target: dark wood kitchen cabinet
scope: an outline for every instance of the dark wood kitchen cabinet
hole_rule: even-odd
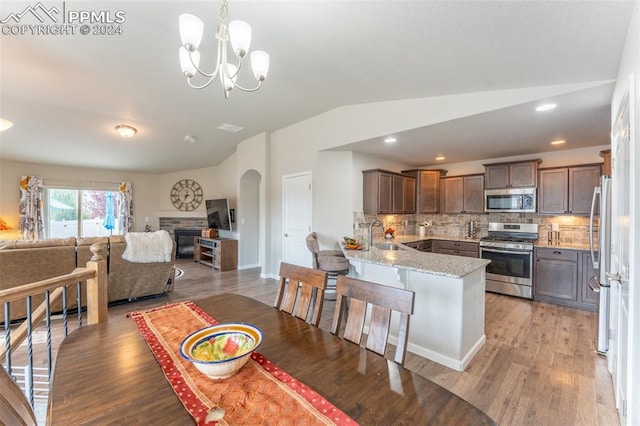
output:
[[[393,198],[392,209],[394,214],[402,214],[415,213],[416,207],[415,201],[416,197],[416,181],[414,177],[404,176],[394,174],[392,177],[393,185]]]
[[[578,252],[574,250],[567,250],[556,248],[537,248],[535,251],[536,257],[535,262],[534,281],[534,299],[553,303],[570,304],[577,301],[578,295]]]
[[[586,215],[590,213],[591,203],[594,188],[599,185],[601,173],[601,165],[591,165],[546,169],[541,169],[539,173],[539,193],[538,214],[563,214]]]
[[[597,294],[588,287],[588,279],[595,275],[595,271],[591,265],[589,252],[568,249],[546,248],[535,248],[534,293],[534,300],[588,310],[596,310],[597,302]]]
[[[478,258],[479,256],[479,244],[474,242],[469,242],[445,240],[432,240],[432,252],[434,253],[445,254]]]
[[[402,173],[415,178],[416,184],[416,214],[435,214],[439,212],[440,190],[440,178],[446,175],[446,170],[404,170]]]
[[[440,213],[447,214],[472,213],[484,213],[484,175],[471,175],[452,177],[448,177],[440,179],[441,185],[441,209]]]
[[[363,171],[363,210],[365,214],[384,214],[415,213],[415,178],[384,170],[376,169]]]
[[[485,164],[485,189],[515,188],[520,187],[535,187],[537,182],[537,171],[540,160],[527,160],[527,161],[507,163]]]

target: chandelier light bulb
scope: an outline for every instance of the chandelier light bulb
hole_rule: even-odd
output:
[[[244,57],[249,50],[252,34],[250,25],[243,21],[236,20],[231,22],[229,25],[229,37],[234,53],[240,58]]]
[[[227,93],[233,89],[235,85],[237,78],[237,74],[238,70],[236,66],[232,64],[227,64],[227,72],[223,73],[223,77],[225,93]]]
[[[197,50],[203,37],[204,23],[197,17],[190,14],[181,14],[179,17],[179,27],[182,44],[188,50]]]
[[[197,71],[196,67],[200,66],[199,65],[200,59],[200,52],[198,51],[189,52],[185,47],[179,47],[179,56],[181,67],[183,73],[187,78],[191,78],[195,75]]]
[[[269,68],[269,56],[266,52],[262,51],[255,51],[251,53],[251,64],[254,76],[258,81],[265,81]]]

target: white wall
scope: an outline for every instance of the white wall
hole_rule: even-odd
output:
[[[351,224],[353,199],[351,195],[354,182],[351,178],[352,162],[352,153],[341,151],[317,152],[312,178],[312,193],[313,199],[312,228],[318,235],[318,241],[321,249],[339,249],[338,242],[342,240],[342,236],[350,236],[352,232]]]

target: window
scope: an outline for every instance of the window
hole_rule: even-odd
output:
[[[46,233],[49,238],[82,237],[88,237],[107,236],[113,234],[121,234],[118,218],[119,214],[119,200],[118,191],[56,188],[47,188],[44,203]],[[109,229],[110,225],[114,228]]]

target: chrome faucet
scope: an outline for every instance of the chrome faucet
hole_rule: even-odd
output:
[[[377,219],[375,219],[369,224],[368,231],[368,244],[369,250],[372,246],[372,230],[373,226],[378,225],[384,229],[384,225],[383,222]]]

